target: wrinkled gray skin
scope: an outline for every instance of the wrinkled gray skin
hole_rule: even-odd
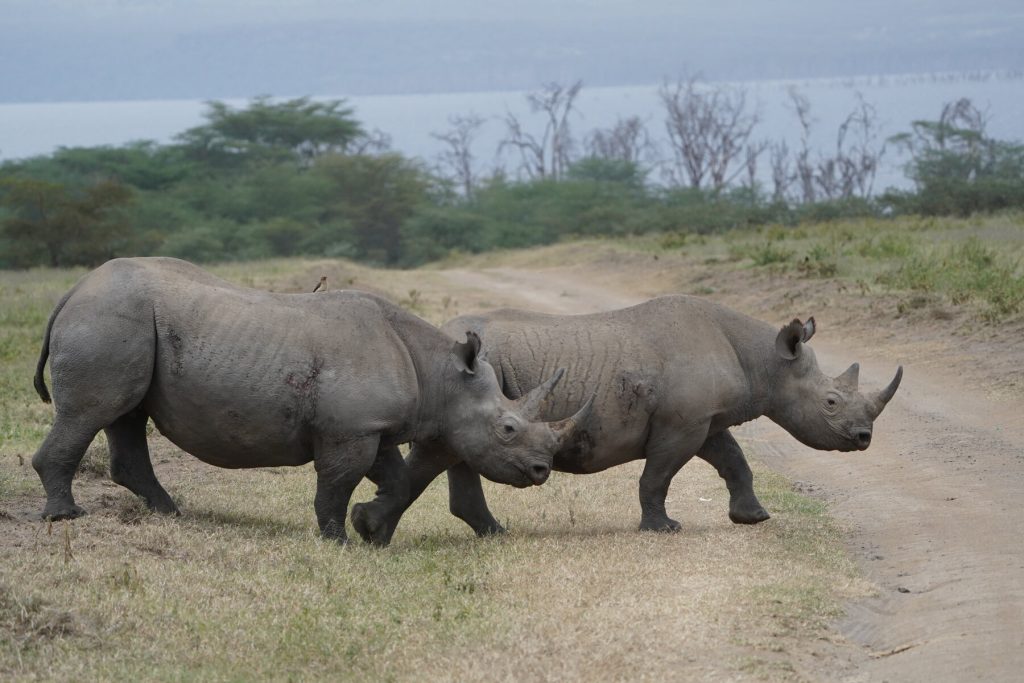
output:
[[[770,518],[753,493],[751,472],[740,448],[727,429],[765,414],[806,445],[823,450],[864,450],[870,443],[874,421],[899,385],[902,367],[888,388],[871,396],[858,393],[858,364],[834,379],[820,372],[813,351],[805,344],[814,333],[813,317],[805,324],[797,320],[779,329],[705,300],[687,296],[666,296],[626,309],[590,315],[558,316],[512,310],[456,318],[442,329],[477,331],[508,397],[519,396],[554,366],[566,366],[568,379],[555,390],[540,414],[548,418],[568,413],[585,396],[596,394],[593,411],[573,440],[555,455],[554,470],[591,474],[635,459],[647,459],[640,481],[641,529],[674,531],[681,525],[666,514],[665,500],[672,478],[694,454],[712,464],[729,487],[731,521],[752,524]],[[441,471],[448,470],[451,511],[481,535],[504,531],[487,508],[479,479],[455,454],[416,446],[407,458],[410,480],[408,506]],[[359,510],[375,533],[387,535],[404,508],[394,499],[382,494]]]
[[[54,424],[32,461],[46,492],[45,519],[73,518],[85,512],[72,499],[72,478],[87,447],[101,428],[109,439],[112,479],[143,498],[156,512],[177,513],[177,507],[155,477],[145,439],[148,418],[176,445],[207,463],[228,468],[300,465],[313,461],[318,476],[314,508],[322,535],[345,542],[345,515],[352,490],[365,475],[380,486],[379,495],[405,497],[407,488],[405,468],[396,445],[415,440],[455,453],[475,471],[496,481],[518,486],[544,483],[554,452],[573,435],[571,419],[551,425],[526,421],[521,403],[504,398],[492,367],[479,356],[479,338],[470,332],[465,343],[456,342],[427,323],[374,295],[349,290],[305,295],[271,293],[237,287],[183,261],[162,258],[114,259],[85,276],[58,304],[49,321],[34,385],[42,398],[49,401],[42,370],[49,355],[55,407]],[[513,420],[521,435],[514,443],[504,439],[504,424]],[[524,400],[535,402],[555,384],[557,376]]]

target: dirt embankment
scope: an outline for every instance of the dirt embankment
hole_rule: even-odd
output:
[[[839,282],[797,280],[753,271],[719,270],[696,263],[656,263],[650,256],[612,254],[583,266],[538,269],[508,268],[441,271],[456,286],[489,292],[496,302],[558,313],[584,313],[629,305],[661,292],[698,292],[763,319],[782,323],[794,316],[816,315],[820,331],[812,344],[825,371],[836,375],[854,361],[862,362],[861,385],[878,387],[889,381],[898,362],[906,368],[902,387],[878,424],[873,445],[865,454],[821,453],[804,447],[764,418],[736,430],[762,461],[795,480],[799,489],[827,499],[836,517],[849,529],[849,548],[878,589],[876,597],[849,606],[845,618],[836,626],[846,644],[821,669],[822,680],[1018,680],[1024,662],[1024,537],[1015,520],[1024,494],[1024,345],[1018,324],[996,328],[975,324],[969,312],[943,309],[940,305],[906,307],[897,297],[857,291]]]

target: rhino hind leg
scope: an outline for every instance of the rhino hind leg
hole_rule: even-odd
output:
[[[478,537],[505,533],[506,529],[494,518],[488,507],[482,487],[481,477],[464,463],[460,462],[448,469],[449,507],[451,513],[469,525]]]
[[[157,479],[153,470],[146,437],[146,425],[149,417],[139,408],[114,421],[105,431],[109,443],[111,479],[115,482],[123,486],[144,500],[149,509],[161,513],[178,515],[179,511],[176,505]]]
[[[348,540],[345,525],[345,519],[352,492],[373,465],[378,451],[379,434],[353,439],[334,440],[325,438],[314,450],[314,464],[317,475],[317,483],[314,506],[318,524],[322,537],[346,544]]]
[[[753,490],[753,476],[739,445],[728,431],[723,431],[708,437],[697,455],[713,466],[725,481],[730,494],[730,503],[729,514],[730,520],[737,524],[755,524],[769,519],[770,515],[761,505]]]
[[[86,451],[99,429],[91,427],[86,423],[66,417],[58,417],[43,442],[33,457],[32,464],[41,479],[47,498],[42,514],[43,519],[51,520],[72,519],[85,514],[85,510],[76,504],[72,492],[72,481],[79,464]]]

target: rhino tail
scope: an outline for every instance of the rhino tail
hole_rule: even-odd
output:
[[[34,386],[38,394],[44,403],[51,403],[51,397],[45,382],[44,374],[44,370],[49,354],[50,338],[51,332],[55,319],[77,288],[77,284],[63,296],[57,304],[49,317],[45,331],[43,342],[34,378]]]

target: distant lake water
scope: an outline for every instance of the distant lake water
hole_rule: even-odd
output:
[[[908,129],[912,119],[936,119],[944,102],[966,96],[990,113],[989,134],[1000,139],[1024,140],[1024,74],[1015,71],[967,74],[921,74],[785,81],[760,81],[737,84],[747,89],[748,101],[757,107],[761,120],[754,133],[755,139],[786,140],[792,150],[799,142],[800,130],[790,105],[789,88],[795,88],[810,101],[814,124],[811,147],[826,152],[834,148],[837,127],[857,104],[858,93],[877,109],[882,139]],[[115,145],[142,139],[170,142],[175,134],[203,122],[204,103],[196,100],[0,104],[0,161],[50,153],[61,147]],[[391,137],[393,148],[432,164],[443,147],[430,133],[447,129],[449,116],[474,113],[487,119],[473,146],[479,168],[486,169],[503,163],[510,172],[516,168],[512,158],[499,159],[495,153],[505,132],[503,117],[509,111],[539,131],[540,120],[531,116],[523,92],[477,92],[448,94],[346,97],[367,129],[379,129]],[[584,88],[577,100],[578,114],[570,120],[577,139],[594,129],[611,127],[617,119],[637,115],[645,120],[652,139],[668,153],[657,85]],[[876,181],[876,189],[907,184],[901,169],[904,160],[890,149]],[[247,100],[226,100],[236,106],[244,106]],[[767,157],[761,163],[761,175],[767,174]]]

